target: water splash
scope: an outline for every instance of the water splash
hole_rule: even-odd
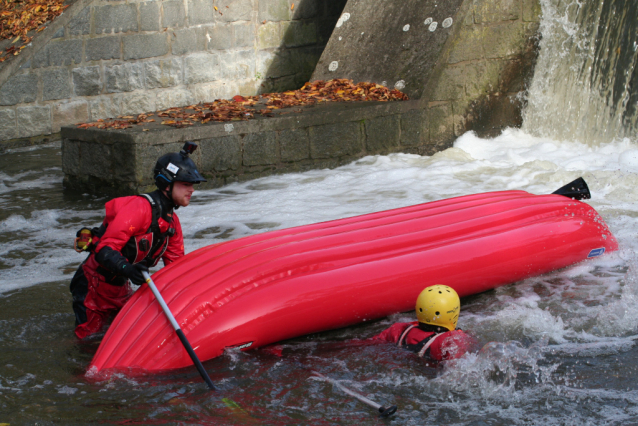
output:
[[[537,136],[550,137],[562,140],[574,140],[593,145],[603,144],[624,137],[635,139],[638,128],[638,111],[637,106],[638,91],[636,66],[638,62],[638,3],[621,0],[605,0],[594,2],[581,1],[541,0],[542,9],[540,54],[532,83],[529,90],[528,105],[524,112],[523,130]]]

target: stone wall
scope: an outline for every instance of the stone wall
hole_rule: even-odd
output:
[[[475,130],[481,135],[493,135],[505,127],[520,125],[520,109],[526,82],[533,70],[540,10],[538,0],[454,0],[440,6],[437,0],[403,0],[399,2],[384,0],[349,0],[313,74],[313,79],[343,77],[380,83],[398,82],[421,89],[411,91],[413,100],[387,103],[336,103],[279,112],[279,116],[242,122],[197,124],[183,129],[170,129],[156,122],[124,130],[107,130],[63,128],[63,167],[67,187],[114,194],[133,193],[147,189],[153,183],[150,174],[154,161],[163,153],[179,150],[184,140],[193,140],[201,145],[194,158],[200,169],[211,180],[206,186],[216,186],[269,174],[337,166],[366,155],[404,152],[428,155],[449,147],[457,137],[468,130]],[[373,25],[376,29],[375,36],[368,39],[360,38]],[[341,29],[347,29],[352,39],[345,44]],[[416,16],[419,20],[403,26],[399,24]],[[410,40],[399,38],[414,30]],[[329,66],[336,61],[349,66]],[[368,18],[358,20],[358,12]],[[385,43],[398,47],[388,50]],[[414,80],[420,75],[424,81]]]
[[[324,50],[311,79],[351,78],[357,81],[371,81],[401,90],[409,95],[411,99],[421,99],[424,110],[433,110],[432,119],[440,122],[441,138],[451,140],[468,130],[474,130],[482,136],[493,136],[508,126],[520,126],[523,92],[532,75],[536,56],[541,8],[539,0],[452,0],[444,2],[415,0],[405,0],[399,3],[382,0],[369,0],[365,2],[351,0],[347,4],[329,42]]]
[[[0,147],[26,139],[59,132],[64,125],[158,110],[222,98],[298,88],[308,80],[346,0],[176,0],[127,1],[123,0],[83,0],[74,4],[48,27],[49,39],[44,43],[36,37],[32,43],[40,49],[26,49],[19,56],[19,67],[10,61],[0,64],[0,97]]]
[[[127,130],[101,130],[66,127],[62,129],[62,153],[65,187],[98,193],[121,195],[143,192],[153,188],[152,170],[158,157],[164,153],[180,151],[185,139],[198,143],[199,147],[192,156],[199,169],[209,182],[200,184],[204,188],[217,187],[233,182],[247,180],[275,173],[295,172],[319,168],[335,167],[368,155],[396,152],[411,152],[430,155],[443,148],[430,138],[430,127],[417,101],[398,102],[350,103],[326,104],[279,112],[276,116],[267,118],[261,117],[251,120],[209,124],[177,129],[150,122]]]

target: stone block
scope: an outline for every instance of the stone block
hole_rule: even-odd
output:
[[[202,171],[207,172],[213,171],[218,172],[222,172],[230,170],[238,170],[241,166],[242,161],[241,144],[241,138],[237,135],[229,135],[231,136],[220,137],[201,140],[199,143]]]
[[[86,35],[90,33],[90,19],[91,7],[85,7],[82,11],[75,15],[75,16],[69,23],[67,27],[69,35],[72,36]]]
[[[111,146],[109,145],[97,142],[83,142],[80,146],[80,159],[81,157],[79,176],[92,176],[101,178],[107,181],[112,181],[113,175],[111,152]]]
[[[465,91],[468,97],[473,99],[479,96],[498,91],[499,83],[499,74],[501,66],[501,61],[490,61],[478,63],[472,63],[466,64],[464,68],[463,77],[465,84]]]
[[[412,110],[401,115],[400,122],[401,133],[400,140],[400,144],[403,146],[417,146],[429,143],[429,124],[427,118],[423,110]]]
[[[308,131],[307,127],[300,129],[290,129],[282,130],[279,134],[279,140],[281,160],[283,162],[294,162],[304,160],[310,158],[310,149]]]
[[[317,29],[315,23],[311,22],[306,22],[293,21],[282,23],[281,31],[283,35],[283,41],[286,47],[294,47],[310,45],[317,43]]]
[[[361,153],[363,150],[361,126],[360,122],[347,122],[345,123],[334,123],[309,127],[309,133],[310,147],[312,159],[338,158],[339,157],[350,156]]]
[[[121,99],[121,109],[122,115],[132,115],[155,111],[156,110],[155,103],[155,97],[154,93],[147,91],[141,92],[123,95]]]
[[[144,63],[145,75],[145,87],[149,89],[170,87],[181,84],[182,76],[182,63],[181,58],[174,58],[170,59],[165,59],[146,62]]]
[[[503,58],[515,55],[520,55],[524,49],[526,40],[523,36],[523,32],[524,28],[522,23],[518,22],[512,22],[495,26],[489,26],[484,28],[484,45],[485,57],[489,59],[496,58]]]
[[[128,63],[124,64],[105,67],[106,91],[108,93],[126,92],[144,88],[143,67],[141,63]]]
[[[113,118],[121,115],[120,101],[119,97],[98,97],[89,99],[89,104],[91,117],[91,121],[95,121],[101,119]]]
[[[17,74],[8,79],[5,84],[0,87],[0,105],[14,105],[20,103],[28,103],[36,101],[38,86],[38,79],[36,74],[27,73],[29,74]]]
[[[474,7],[474,21],[478,24],[483,24],[511,20],[516,20],[520,18],[521,0],[499,0],[497,1],[483,1],[475,2]]]
[[[443,69],[433,89],[431,100],[434,101],[459,99],[465,96],[465,79],[464,72],[465,68],[462,66],[449,66]]]
[[[185,26],[185,16],[184,3],[181,1],[166,1],[162,3],[163,12],[162,17],[162,24],[163,28],[180,28]]]
[[[57,66],[79,64],[82,62],[82,39],[75,39],[71,40],[51,41],[47,46],[50,66]]]
[[[484,34],[480,27],[470,26],[471,27],[463,26],[460,31],[460,33],[453,41],[453,43],[448,60],[448,62],[452,64],[460,62],[474,60],[482,58],[484,54]]]
[[[287,51],[261,51],[257,53],[256,60],[256,72],[263,78],[269,78],[273,79],[294,74],[296,70],[293,62],[291,58],[291,53]]]
[[[265,24],[261,24],[257,29],[257,38],[256,43],[259,50],[281,47],[282,43],[282,38],[280,34],[280,28],[281,26],[279,22],[268,22]]]
[[[204,30],[197,28],[186,28],[188,29],[174,30],[171,39],[171,51],[173,55],[181,55],[193,52],[204,50],[207,42],[203,35]]]
[[[51,111],[50,106],[30,106],[18,107],[16,111],[17,127],[17,133],[16,137],[27,137],[43,135],[51,133]]]
[[[131,4],[107,5],[94,8],[94,25],[96,34],[101,34],[116,33],[134,31],[138,31],[137,10],[137,5],[133,3]]]
[[[252,0],[217,0],[215,4],[217,5],[218,9],[221,13],[216,16],[216,20],[227,22],[247,21],[251,21],[253,9]]]
[[[147,58],[167,55],[169,51],[168,34],[161,32],[160,33],[150,34],[139,34],[123,36],[123,55],[125,60]]]
[[[188,90],[178,89],[173,90],[169,90],[161,91],[157,93],[156,104],[156,108],[158,111],[165,110],[172,107],[178,107],[190,105],[194,103],[192,95]]]
[[[259,15],[258,21],[261,22],[265,20],[268,21],[287,21],[291,19],[291,13],[290,6],[288,0],[271,0],[267,1],[259,1],[258,17]]]
[[[12,108],[0,108],[0,141],[8,140],[15,138],[17,134],[16,123],[16,111]]]
[[[249,79],[255,77],[255,56],[254,51],[250,50],[232,52],[224,51],[219,53],[221,73],[221,77],[225,79],[234,80]]]
[[[108,36],[106,37],[92,38],[86,40],[85,51],[85,55],[86,61],[108,60],[113,59],[121,59],[121,36]]]
[[[155,1],[149,1],[145,2],[139,3],[140,27],[140,31],[159,31],[160,27],[160,9],[159,2]]]
[[[187,56],[184,60],[184,72],[185,84],[191,84],[215,81],[221,77],[221,71],[219,68],[220,62],[217,54],[205,53],[197,53]]]
[[[208,50],[227,50],[231,48],[232,44],[232,33],[233,29],[231,25],[225,24],[217,24],[217,25],[210,27],[205,28],[206,34],[206,39],[208,40],[207,47]]]
[[[71,88],[69,72],[68,68],[55,68],[48,70],[42,74],[43,92],[42,97],[44,101],[60,99],[66,99],[71,97]]]
[[[49,58],[48,51],[47,47],[42,47],[39,51],[35,52],[31,59],[33,69],[34,68],[40,68],[49,66]]]
[[[366,148],[369,154],[384,154],[399,146],[400,132],[400,127],[399,116],[395,115],[371,118],[364,120],[366,139]]]
[[[113,176],[110,178],[117,182],[136,182],[136,168],[137,164],[136,155],[137,150],[135,144],[124,142],[113,144],[112,151]],[[151,173],[149,170],[146,175],[150,177]]]
[[[74,92],[76,96],[93,96],[98,95],[101,91],[103,86],[99,66],[88,67],[76,68],[72,70],[72,77],[74,88]]]
[[[324,45],[328,42],[335,28],[336,19],[328,18],[321,18],[314,20],[317,27],[317,32],[318,42]]]
[[[193,26],[211,23],[215,22],[214,21],[214,15],[213,2],[209,0],[188,0],[188,16],[189,26]]]
[[[523,21],[528,22],[540,22],[540,18],[542,14],[542,10],[541,5],[539,0],[523,0]]]
[[[55,133],[59,132],[62,126],[90,121],[89,120],[89,107],[87,102],[83,100],[73,100],[75,101],[59,103],[53,106],[52,115],[52,132]]]
[[[455,136],[454,131],[454,123],[453,112],[451,106],[447,104],[433,106],[428,109],[429,131],[430,144],[435,146],[439,145],[442,146],[449,143],[454,140]]]
[[[313,71],[315,70],[317,63],[321,57],[322,49],[313,47],[306,47],[304,48],[299,48],[291,49],[289,53],[289,59],[290,61],[289,66],[291,70],[301,76],[303,81],[301,83],[302,85],[309,80]]]
[[[240,23],[232,26],[233,30],[233,44],[235,48],[253,47],[255,43],[255,26],[251,23]]]
[[[64,173],[67,175],[77,176],[80,171],[80,141],[64,139],[61,145],[62,168]]]
[[[278,160],[277,145],[277,136],[276,132],[261,132],[257,133],[251,133],[244,136],[243,141],[243,162],[244,166],[271,165],[276,164]]]
[[[320,7],[322,7],[324,2],[313,1],[309,1],[305,1],[295,2],[294,8],[292,12],[292,19],[295,20],[308,19],[312,19],[317,17],[321,15]]]

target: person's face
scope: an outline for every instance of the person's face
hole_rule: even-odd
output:
[[[173,201],[176,206],[184,207],[189,205],[191,197],[195,189],[193,183],[182,182],[180,181],[176,181],[173,186],[172,195]]]

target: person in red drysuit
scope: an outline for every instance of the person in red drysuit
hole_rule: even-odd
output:
[[[71,282],[70,289],[73,296],[73,308],[76,318],[75,335],[81,339],[101,332],[111,319],[134,294],[130,284],[141,285],[146,282],[141,272],[148,272],[148,268],[156,265],[161,257],[166,266],[184,255],[183,235],[179,219],[173,210],[189,205],[195,184],[206,181],[198,171],[194,163],[188,156],[198,146],[188,141],[180,153],[169,153],[159,158],[154,169],[154,177],[158,190],[147,194],[117,198],[105,203],[106,216],[100,228],[93,231],[98,242],[93,241],[94,248],[85,261],[80,265]]]
[[[417,353],[421,357],[427,357],[437,361],[455,359],[462,356],[476,345],[476,340],[456,327],[460,311],[460,300],[458,294],[450,287],[443,285],[434,285],[426,288],[419,294],[416,304],[416,311],[417,321],[406,323],[396,323],[371,339],[390,342]]]

